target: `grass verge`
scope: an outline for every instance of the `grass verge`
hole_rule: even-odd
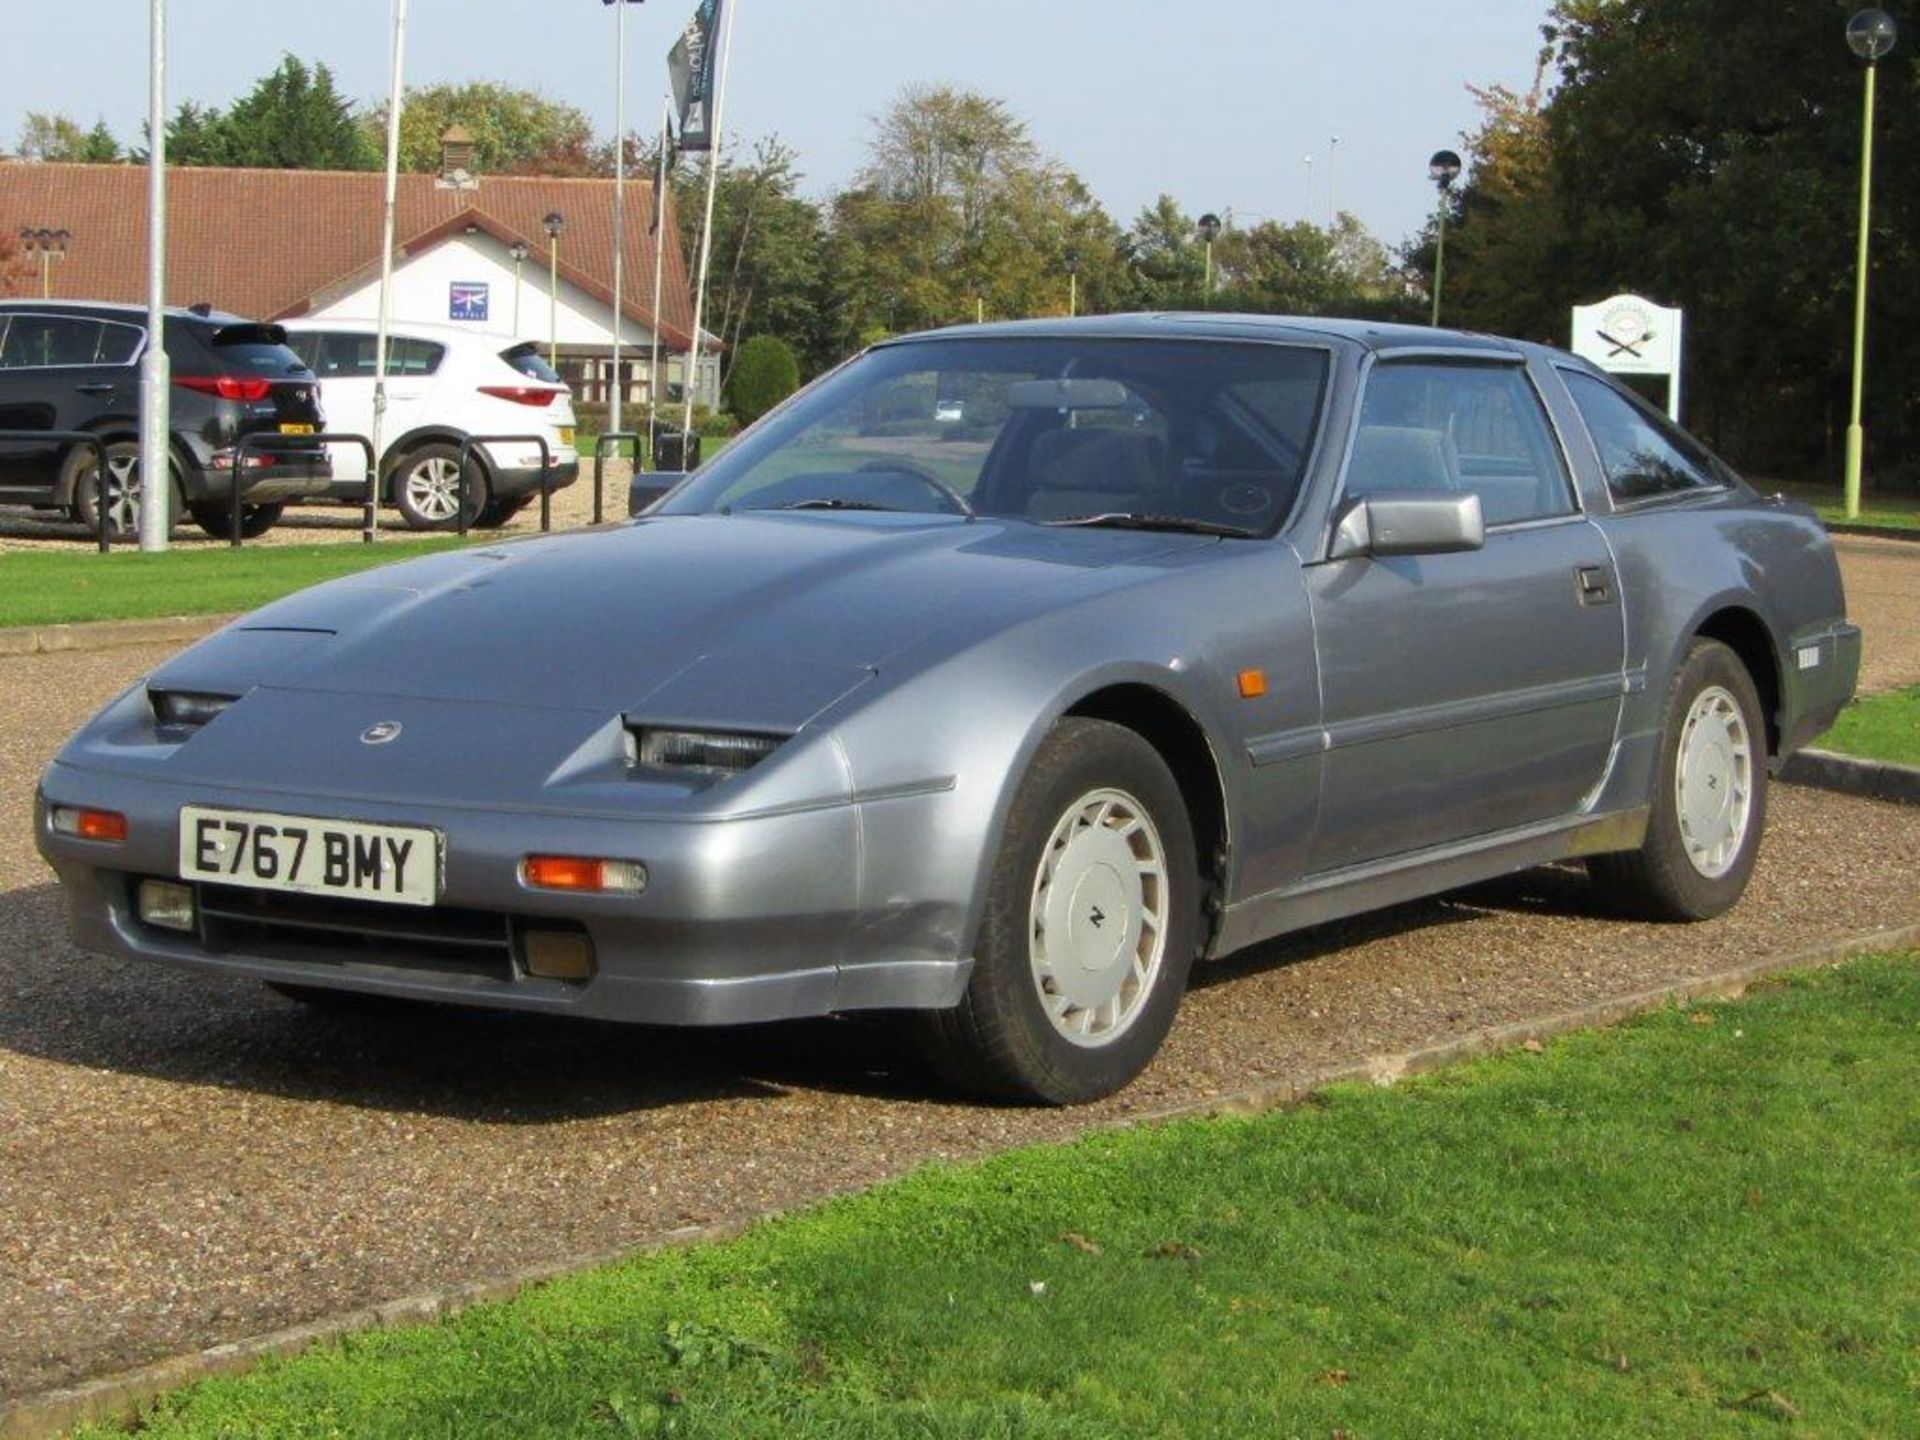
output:
[[[311,584],[460,544],[456,536],[422,539],[384,539],[372,546],[348,543],[304,546],[209,547],[145,554],[130,550],[104,557],[90,551],[37,552],[19,551],[0,554],[0,627],[246,611]]]
[[[1850,519],[1845,515],[1843,500],[1838,487],[1800,484],[1771,485],[1761,484],[1762,491],[1779,490],[1791,498],[1812,506],[1823,523],[1863,525],[1920,531],[1920,498],[1905,496],[1870,494],[1864,496],[1861,514]]]
[[[735,1242],[651,1256],[573,1277],[429,1328],[373,1333],[176,1395],[145,1421],[145,1436],[1345,1436],[1868,1436],[1910,1433],[1920,1391],[1920,956],[1884,957],[1775,984],[1741,1002],[1678,1009],[1413,1081],[1389,1091],[1344,1087],[1295,1112],[1154,1126],[917,1174],[903,1182],[759,1228]]]
[[[1854,702],[1842,711],[1833,728],[1815,743],[1822,749],[1903,765],[1920,766],[1920,686],[1868,696]]]

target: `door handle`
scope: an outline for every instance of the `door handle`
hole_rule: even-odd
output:
[[[1577,566],[1576,571],[1581,606],[1588,607],[1614,604],[1615,597],[1611,574],[1607,566]]]
[[[112,382],[84,382],[77,385],[76,389],[79,393],[91,395],[102,395],[111,393],[115,387]]]

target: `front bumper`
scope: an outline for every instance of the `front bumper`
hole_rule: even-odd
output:
[[[508,813],[375,800],[218,789],[101,773],[57,761],[45,774],[35,820],[37,842],[67,891],[74,941],[94,951],[276,982],[625,1022],[714,1025],[775,1021],[858,1009],[951,1007],[961,999],[971,964],[956,952],[964,917],[952,901],[904,905],[862,920],[858,891],[862,807],[854,804],[728,820],[644,820],[539,811]],[[138,919],[135,896],[140,878],[176,879],[178,811],[187,804],[432,827],[445,838],[441,904],[411,916],[430,926],[460,913],[497,917],[510,937],[495,966],[452,967],[383,947],[371,958],[366,934],[276,931],[216,932],[203,906],[222,904],[219,887],[196,887],[204,909],[197,934],[155,928]],[[604,855],[640,859],[649,869],[646,890],[630,897],[560,894],[529,889],[519,878],[520,861],[528,854]],[[588,981],[561,981],[528,975],[519,943],[527,929],[583,930],[592,941],[597,968]],[[52,804],[117,810],[129,819],[126,842],[108,845],[54,833],[46,813]],[[910,818],[896,812],[880,820],[888,831]],[[887,806],[935,803],[924,797]]]

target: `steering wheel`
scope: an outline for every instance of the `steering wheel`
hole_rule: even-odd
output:
[[[976,513],[966,498],[945,481],[930,471],[910,461],[902,459],[872,460],[860,467],[860,473],[897,473],[906,475],[921,482],[937,493],[950,506],[950,513],[957,513],[971,517]]]

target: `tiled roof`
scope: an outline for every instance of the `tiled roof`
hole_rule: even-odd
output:
[[[168,303],[210,302],[218,308],[266,320],[294,316],[379,263],[384,178],[380,173],[196,168],[168,169]],[[505,241],[524,240],[541,269],[549,262],[543,215],[557,208],[567,219],[559,250],[561,276],[607,305],[612,301],[613,182],[600,179],[483,176],[475,189],[444,189],[434,175],[401,175],[396,198],[396,243],[403,258],[473,224]],[[22,227],[68,229],[74,237],[69,252],[55,263],[54,292],[71,298],[140,302],[146,293],[147,173],[143,166],[0,162],[0,233],[15,234]],[[653,283],[652,186],[649,178],[627,180],[623,310],[630,319],[650,327]],[[691,331],[691,293],[669,194],[660,334],[669,346],[686,347]]]

